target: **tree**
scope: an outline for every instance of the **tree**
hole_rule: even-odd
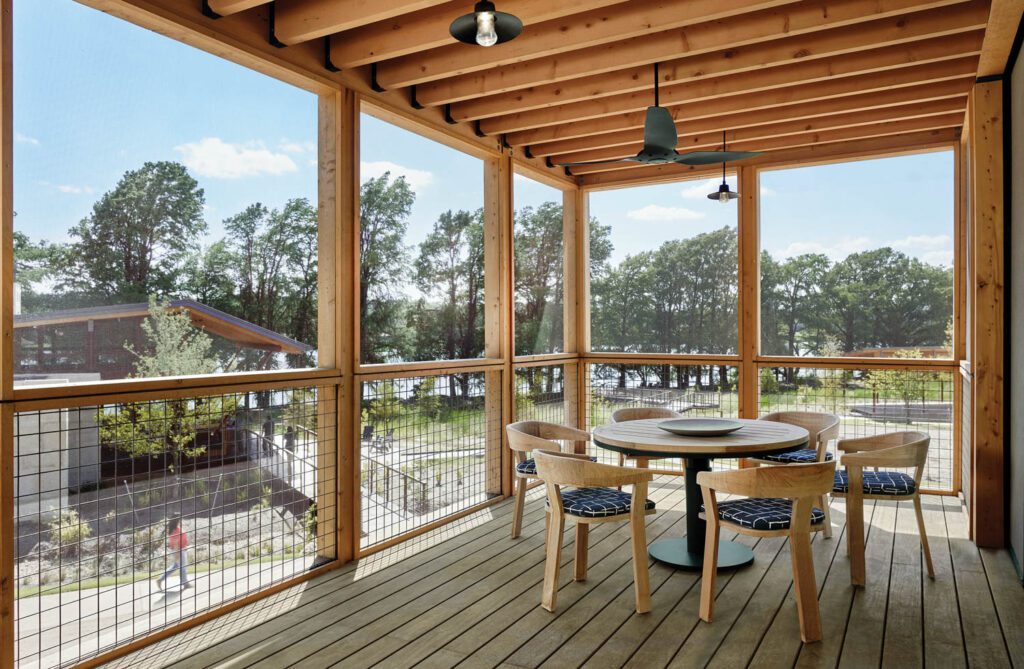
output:
[[[407,346],[404,322],[404,306],[400,298],[400,290],[406,282],[405,275],[408,269],[408,250],[403,243],[415,196],[404,177],[391,178],[390,173],[385,173],[381,177],[368,179],[361,187],[360,212],[360,308],[362,316],[360,322],[361,355],[363,363],[380,363],[402,356]]]
[[[94,204],[91,214],[69,230],[73,241],[67,255],[69,265],[62,273],[62,288],[74,291],[104,304],[145,301],[149,295],[167,296],[174,293],[182,282],[186,261],[197,247],[200,236],[207,229],[203,216],[204,193],[182,164],[174,162],[146,162],[140,169],[126,172],[112,191],[106,193]]]
[[[187,262],[185,273],[187,277],[186,291],[198,301],[208,306],[230,313],[237,313],[239,309],[237,293],[236,259],[229,246],[227,239],[221,239],[192,255]]]
[[[536,208],[527,207],[516,213],[515,220],[515,298],[516,348],[519,355],[554,352],[562,349],[563,327],[563,213],[562,206],[554,202],[546,202]]]
[[[781,355],[801,356],[809,352],[820,353],[814,345],[804,348],[801,335],[810,330],[822,326],[822,311],[824,307],[822,295],[825,285],[825,280],[831,264],[827,256],[820,254],[804,254],[788,259],[780,265],[774,289],[777,301],[777,321],[785,348]]]

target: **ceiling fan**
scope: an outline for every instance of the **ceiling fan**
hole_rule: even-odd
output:
[[[714,151],[699,151],[680,154],[676,149],[679,139],[675,123],[669,111],[659,105],[658,63],[654,63],[654,105],[647,108],[644,129],[644,146],[637,155],[619,159],[566,163],[557,164],[563,167],[619,163],[661,164],[674,163],[686,165],[702,165],[740,160],[760,155],[760,152]]]

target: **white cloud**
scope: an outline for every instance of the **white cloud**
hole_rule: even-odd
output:
[[[39,140],[33,137],[25,135],[19,132],[15,132],[15,141],[18,143],[33,145],[37,146],[41,143]]]
[[[93,188],[86,186],[81,186],[66,184],[62,184],[54,186],[59,192],[69,194],[89,194],[93,193]]]
[[[832,244],[825,244],[814,241],[807,241],[793,242],[780,251],[778,255],[784,258],[790,258],[800,255],[812,253],[824,254],[834,261],[842,260],[851,254],[865,251],[874,247],[869,237],[859,237],[853,238],[845,237]]]
[[[721,180],[712,178],[714,179],[703,180],[695,182],[691,185],[684,187],[679,194],[685,199],[698,199],[696,200],[706,199],[708,194],[717,192],[721,182]],[[728,177],[727,182],[734,191],[736,187],[735,177]]]
[[[654,204],[650,204],[639,209],[631,210],[627,212],[627,217],[633,220],[653,222],[657,222],[676,221],[699,220],[705,217],[704,213],[681,207],[667,207]]]
[[[952,266],[953,262],[953,245],[952,238],[948,235],[911,235],[902,239],[890,241],[887,245],[895,249],[903,251],[927,263]]]
[[[365,181],[372,178],[378,178],[389,172],[392,178],[403,176],[411,187],[416,190],[429,185],[433,182],[434,174],[428,171],[411,168],[388,161],[374,161],[370,162],[361,162],[361,179]]]
[[[763,185],[759,187],[761,197],[772,197],[776,195],[776,191],[775,190]]]
[[[316,151],[317,147],[316,143],[309,141],[295,141],[284,139],[279,143],[279,149],[285,153],[294,154],[298,154],[311,153]]]
[[[215,137],[207,137],[195,143],[187,143],[174,148],[183,155],[183,161],[188,168],[201,176],[225,179],[233,179],[263,175],[280,175],[298,170],[293,160],[285,153],[276,153],[268,149],[260,142],[251,142],[244,144],[231,144]]]

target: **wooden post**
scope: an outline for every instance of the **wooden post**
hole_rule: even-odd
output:
[[[972,263],[969,287],[973,314],[971,321],[971,371],[973,376],[971,409],[974,419],[971,459],[974,479],[971,488],[971,525],[974,542],[983,547],[1002,547],[1005,541],[1004,510],[1005,493],[1003,412],[1004,406],[1004,239],[1003,98],[1002,81],[977,82],[971,93],[970,136],[970,167],[972,174],[970,248]]]
[[[565,193],[564,199],[567,248],[566,260],[567,264],[565,291],[566,310],[565,314],[567,321],[571,319],[573,340],[569,340],[567,331],[566,350],[581,356],[591,351],[590,302],[590,247],[589,224],[589,194],[578,187]],[[586,430],[589,421],[588,408],[588,384],[589,366],[578,356],[578,363],[566,366],[567,391],[565,399],[573,398],[575,402],[573,414],[576,427]],[[569,383],[573,384],[570,392]],[[569,233],[571,227],[571,241]]]
[[[505,151],[498,157],[484,160],[484,182],[485,354],[487,358],[504,360],[501,369],[485,373],[485,400],[487,428],[486,453],[487,478],[486,491],[491,494],[510,495],[512,491],[511,454],[504,446],[504,425],[511,422],[515,385],[515,380],[512,362],[514,351],[513,313],[514,305],[512,285],[513,251],[512,247],[513,229],[513,169],[510,155]]]
[[[738,346],[741,357],[738,386],[739,398],[739,416],[743,418],[756,419],[759,413],[759,383],[758,370],[755,359],[760,349],[759,259],[758,174],[755,167],[739,167],[737,177],[740,195],[738,224],[739,288],[738,300],[739,324]]]
[[[14,271],[13,246],[13,175],[12,32],[12,0],[0,0],[0,401],[4,402],[0,407],[0,669],[13,668],[15,661],[14,497],[14,408],[8,402],[13,399],[13,293]]]

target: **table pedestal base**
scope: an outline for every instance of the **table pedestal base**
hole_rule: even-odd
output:
[[[691,553],[687,547],[687,541],[684,537],[677,539],[662,539],[651,544],[649,548],[649,555],[660,562],[688,570],[700,570],[703,566],[703,553]],[[744,545],[728,541],[723,541],[719,543],[718,556],[718,569],[724,569],[735,568],[752,564],[754,556],[752,550]]]

